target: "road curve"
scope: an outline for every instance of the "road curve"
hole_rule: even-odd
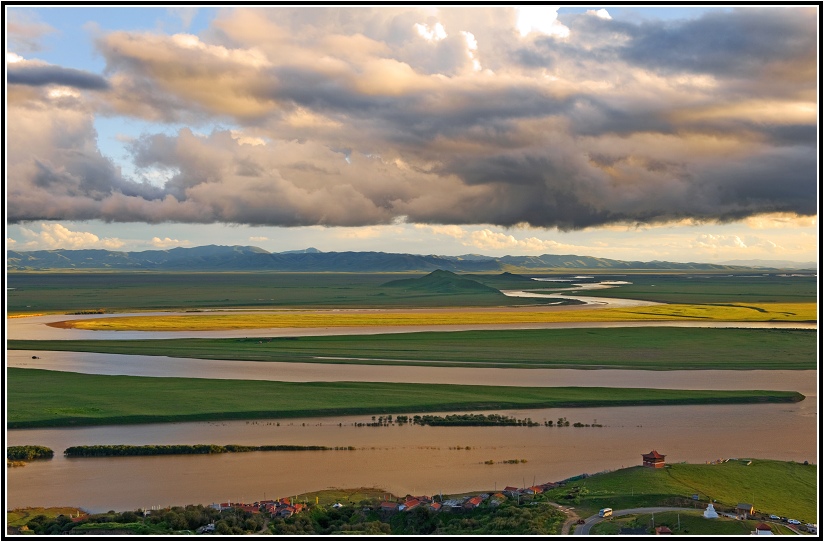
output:
[[[635,514],[651,513],[673,511],[694,511],[696,508],[674,507],[647,507],[645,508],[636,508],[619,510],[613,511],[613,517]],[[596,514],[587,518],[583,525],[577,525],[575,529],[574,535],[589,535],[590,529],[597,523],[606,519],[600,517]]]

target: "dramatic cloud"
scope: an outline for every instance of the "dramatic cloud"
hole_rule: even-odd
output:
[[[22,66],[17,63],[7,66],[7,83],[34,86],[59,85],[91,90],[100,90],[107,89],[109,85],[106,79],[96,74],[74,69],[51,66],[36,65],[32,66]]]
[[[55,66],[9,64],[9,142],[8,197],[9,221],[86,219],[294,226],[368,226],[394,223],[527,225],[571,230],[615,224],[734,221],[769,213],[792,217],[816,215],[817,178],[817,8],[767,7],[712,10],[694,19],[637,22],[617,21],[603,8],[569,16],[550,7],[317,7],[225,8],[200,35],[99,30],[95,44],[106,64],[105,77]],[[189,125],[175,132],[160,128],[128,143],[131,179],[96,148],[95,115]],[[532,249],[547,241],[479,235],[472,243]]]

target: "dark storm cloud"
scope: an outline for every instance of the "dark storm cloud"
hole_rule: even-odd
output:
[[[787,9],[780,7],[768,7],[762,8],[744,7],[723,12],[709,12],[694,20],[676,21],[672,23],[641,23],[634,30],[624,24],[623,30],[631,32],[631,41],[620,49],[621,55],[630,63],[670,72],[689,71],[713,74],[724,77],[732,76],[743,77],[757,76],[772,64],[788,62],[803,70],[802,77],[815,70],[815,52],[818,46],[816,35],[817,14],[815,8],[799,9]]]
[[[203,136],[185,127],[173,135],[147,133],[127,146],[135,168],[163,178],[162,187],[127,179],[97,151],[92,118],[70,121],[69,102],[48,101],[48,92],[21,87],[17,93],[41,93],[37,108],[12,99],[18,143],[10,176],[12,220],[62,218],[263,224],[353,226],[390,223],[402,217],[417,223],[518,225],[574,229],[620,222],[663,222],[690,217],[703,220],[731,220],[765,212],[816,213],[816,127],[814,112],[816,26],[805,9],[749,8],[711,12],[692,20],[622,22],[581,14],[561,20],[571,29],[568,40],[537,34],[519,37],[510,8],[479,8],[464,20],[459,8],[317,8],[228,10],[211,31],[198,36],[113,32],[96,40],[112,87],[85,99],[106,112],[152,120],[186,120],[232,126]],[[441,22],[448,36],[438,40],[418,34],[417,23],[431,29]],[[55,83],[57,75],[29,73],[28,85]],[[43,207],[33,195],[56,194],[56,203]],[[59,120],[44,128],[52,110]],[[8,80],[22,82],[21,71]]]
[[[11,63],[7,68],[7,83],[12,84],[35,86],[57,85],[66,86],[87,90],[107,90],[110,86],[108,81],[102,76],[85,71],[57,66],[25,65],[21,66]]]

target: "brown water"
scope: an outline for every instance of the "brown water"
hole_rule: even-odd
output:
[[[20,351],[7,351],[7,366],[95,374],[161,377],[193,377],[215,379],[259,380],[295,382],[330,381],[394,382],[518,386],[579,386],[718,390],[755,389],[798,391],[807,396],[816,395],[817,371],[756,370],[752,371],[718,370],[653,371],[631,370],[520,369],[367,365],[347,364],[289,363],[194,359],[157,356],[67,352]]]
[[[722,458],[764,458],[815,462],[818,453],[817,371],[601,371],[492,369],[266,363],[59,352],[6,351],[8,366],[91,373],[294,381],[387,381],[534,386],[596,386],[701,389],[764,389],[801,391],[808,399],[796,404],[668,406],[502,411],[508,415],[540,421],[566,417],[572,422],[604,424],[602,428],[492,427],[354,427],[352,423],[372,421],[366,416],[246,422],[190,423],[7,431],[7,445],[39,444],[56,451],[54,460],[33,462],[22,468],[7,468],[7,509],[29,506],[75,506],[94,512],[187,504],[254,500],[287,496],[334,487],[375,486],[400,495],[468,492],[560,480],[568,477],[640,464],[640,455],[654,449],[666,455],[668,461],[697,463]],[[46,323],[67,319],[65,315],[6,320],[9,339],[115,339],[192,337],[281,336],[391,333],[430,330],[671,326],[764,328],[777,327],[816,329],[816,323],[654,322],[575,323],[496,326],[427,326],[238,330],[223,332],[99,332],[46,327]],[[95,444],[195,444],[199,443],[264,445],[275,444],[354,446],[355,451],[267,452],[197,456],[67,459],[61,453],[68,446]],[[507,459],[526,459],[527,463],[499,464]]]
[[[375,486],[400,495],[468,492],[559,480],[585,472],[590,473],[640,464],[640,455],[654,449],[666,455],[669,462],[701,462],[722,458],[765,458],[816,462],[817,408],[811,399],[794,404],[635,407],[502,411],[509,415],[541,421],[563,416],[574,422],[604,424],[603,428],[491,427],[353,427],[352,422],[370,422],[370,417],[313,418],[277,421],[193,423],[8,431],[8,445],[41,444],[56,450],[54,460],[34,462],[22,468],[7,469],[7,507],[68,505],[96,511],[135,509],[142,507],[253,500],[294,495],[325,488]],[[75,444],[281,444],[355,446],[356,451],[262,452],[198,456],[68,459],[61,456],[62,450]],[[526,458],[527,463],[485,465],[484,460],[501,461]]]

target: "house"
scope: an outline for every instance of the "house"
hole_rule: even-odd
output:
[[[744,503],[739,503],[736,507],[735,512],[737,516],[741,519],[746,519],[754,513],[754,508],[752,504]]]
[[[755,531],[750,534],[757,535],[773,535],[773,533],[770,526],[762,522],[757,525]]]
[[[286,506],[281,508],[277,512],[277,516],[283,518],[288,518],[295,514],[296,510],[293,506]]]
[[[390,512],[395,512],[399,510],[399,505],[397,503],[386,501],[382,502],[379,507],[381,511]]]
[[[236,507],[246,512],[252,513],[253,514],[260,513],[260,510],[258,506],[247,504],[243,504]]]
[[[422,503],[417,499],[413,498],[404,502],[399,508],[399,510],[404,510],[408,511],[413,509],[419,506]]]
[[[660,526],[655,528],[655,534],[658,535],[673,535],[673,532],[666,526]]]
[[[657,468],[661,468],[665,466],[665,455],[659,454],[656,450],[652,450],[649,454],[642,454],[643,466],[646,467]]]
[[[441,504],[436,502],[433,502],[429,504],[429,509],[436,512],[441,510],[442,506]]]
[[[526,489],[525,492],[527,494],[533,495],[542,493],[543,491],[542,487],[537,486],[533,486]]]
[[[475,509],[481,504],[482,500],[480,496],[476,496],[469,499],[463,504],[463,508],[466,509]]]
[[[504,488],[503,492],[513,497],[520,493],[520,489],[515,487],[509,486],[508,486]]]

